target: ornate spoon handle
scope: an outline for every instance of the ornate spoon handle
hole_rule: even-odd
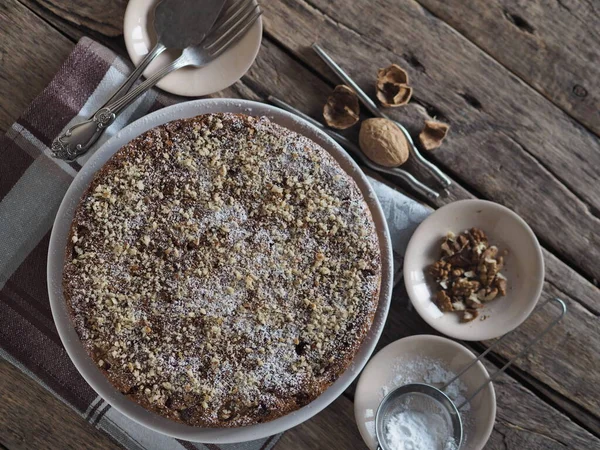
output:
[[[159,55],[167,48],[163,44],[157,43],[153,49],[148,53],[136,68],[122,84],[119,88],[101,108],[89,119],[79,123],[71,127],[53,141],[51,148],[53,157],[70,161],[75,159],[88,151],[91,147],[98,139],[106,128],[113,122],[116,116],[106,109],[106,106],[117,101],[125,96],[131,87],[141,76],[146,67]]]

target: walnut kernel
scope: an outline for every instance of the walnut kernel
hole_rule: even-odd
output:
[[[484,304],[493,300],[499,296],[506,296],[507,280],[500,271],[504,263],[503,256],[506,252],[499,252],[499,248],[490,245],[484,232],[476,228],[472,228],[457,235],[449,232],[440,245],[441,253],[440,258],[428,268],[428,273],[435,281],[437,288],[434,299],[435,303],[442,312],[459,312],[462,322],[469,322],[478,317],[478,311]]]

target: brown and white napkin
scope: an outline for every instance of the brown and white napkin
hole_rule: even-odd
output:
[[[69,164],[50,157],[50,144],[59,133],[76,122],[87,118],[106,101],[125,78],[131,68],[111,51],[88,38],[82,38],[49,85],[34,101],[0,141],[0,311],[0,355],[37,381],[91,423],[128,449],[270,450],[276,443],[279,436],[239,444],[221,445],[192,443],[167,437],[144,427],[123,416],[94,392],[79,374],[64,350],[53,322],[47,293],[46,262],[50,232],[59,205],[73,178],[92,152]],[[370,179],[384,210],[391,232],[396,264],[395,271],[399,275],[406,245],[415,228],[430,212],[427,208],[374,179]],[[96,148],[126,125],[150,112],[182,100],[152,89],[135,102],[109,127]]]

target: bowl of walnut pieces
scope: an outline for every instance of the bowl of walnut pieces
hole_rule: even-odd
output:
[[[540,296],[544,278],[544,263],[540,246],[533,232],[523,219],[506,207],[485,200],[463,200],[445,206],[436,211],[417,228],[410,241],[406,252],[404,264],[404,277],[408,294],[415,309],[427,323],[440,332],[456,339],[469,340],[484,340],[499,337],[520,325],[529,315],[534,308]]]

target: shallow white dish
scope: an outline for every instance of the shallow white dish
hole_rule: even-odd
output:
[[[454,338],[464,340],[483,340],[495,338],[507,333],[521,324],[529,315],[534,308],[541,294],[544,278],[544,263],[541,248],[534,233],[524,220],[511,210],[501,205],[483,200],[462,200],[447,205],[436,211],[420,224],[411,238],[405,255],[404,266],[404,278],[408,294],[415,309],[428,324],[440,332]],[[442,313],[433,301],[434,287],[426,275],[427,268],[439,257],[441,241],[448,231],[458,233],[472,227],[480,228],[486,233],[491,244],[509,252],[505,260],[505,268],[501,271],[508,279],[507,295],[496,299],[480,309],[479,318],[467,323],[461,323],[457,313]]]
[[[205,99],[174,105],[145,116],[122,130],[103,145],[83,167],[70,186],[59,208],[50,239],[47,277],[50,302],[55,323],[64,346],[76,367],[93,389],[115,408],[130,418],[154,430],[177,438],[204,443],[229,443],[246,441],[273,435],[293,427],[309,419],[333,402],[351,383],[361,371],[373,351],[382,331],[389,308],[392,284],[392,252],[388,228],[379,203],[365,175],[343,149],[321,131],[296,116],[274,107],[256,102],[231,99]],[[171,421],[146,410],[124,396],[110,384],[86,353],[71,323],[62,292],[62,277],[65,248],[73,214],[81,196],[91,181],[96,171],[121,147],[145,131],[172,120],[213,112],[229,112],[268,117],[277,123],[310,138],[332,154],[346,172],[353,177],[365,197],[377,228],[382,258],[382,277],[380,299],[373,326],[358,352],[353,363],[330,388],[314,401],[299,410],[267,423],[232,429],[213,429],[193,427]]]
[[[262,18],[259,17],[257,21],[241,40],[223,54],[206,66],[201,68],[184,68],[171,73],[157,83],[158,87],[170,93],[185,96],[204,96],[223,90],[238,81],[249,70],[257,55],[261,44],[262,34]],[[156,42],[153,24],[154,18],[153,14],[154,8],[159,0],[129,0],[124,18],[124,37],[128,55],[136,66],[150,50]],[[146,76],[154,73],[159,68],[166,66],[178,56],[179,52],[166,51],[155,59],[144,72]]]
[[[361,375],[355,392],[354,403],[355,418],[362,438],[371,450],[375,450],[377,446],[375,431],[375,416],[384,394],[382,390],[383,385],[393,389],[394,367],[399,361],[414,358],[429,358],[441,361],[448,370],[457,373],[476,358],[474,354],[461,344],[442,337],[430,335],[415,335],[395,341],[382,349],[371,359]],[[471,401],[469,413],[473,422],[465,424],[465,438],[460,450],[479,450],[483,449],[493,429],[496,411],[496,400],[494,388],[491,383]],[[467,388],[465,397],[467,397],[489,378],[489,374],[480,361],[460,378]]]

